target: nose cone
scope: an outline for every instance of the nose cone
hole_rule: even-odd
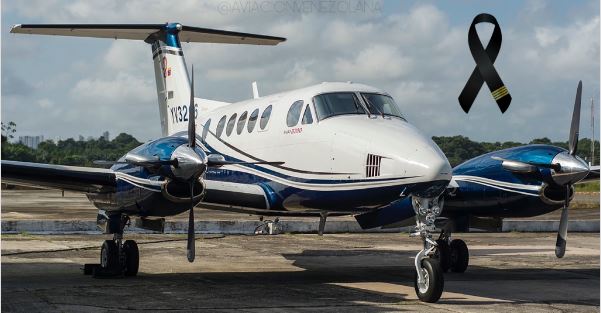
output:
[[[587,163],[579,157],[570,155],[568,152],[562,152],[557,154],[552,161],[553,164],[559,164],[560,166],[559,170],[552,170],[551,174],[554,182],[560,185],[573,184],[585,178],[589,172],[589,167]]]
[[[413,193],[422,197],[431,197],[438,196],[446,188],[452,177],[452,169],[448,160],[444,154],[440,149],[431,139],[424,136],[420,136],[422,139],[421,144],[416,147],[412,157],[413,161],[410,166],[414,166],[419,179],[423,183],[417,186]]]
[[[444,189],[452,177],[452,169],[446,157],[439,147],[429,138],[423,135],[422,133],[409,123],[391,120],[380,122],[379,128],[372,124],[371,128],[377,130],[377,134],[369,138],[373,138],[371,147],[375,150],[379,150],[385,156],[391,159],[394,164],[393,174],[396,176],[407,177],[422,184],[425,188],[433,182],[437,182],[436,186],[443,186]],[[439,192],[435,190],[432,192]]]
[[[183,180],[187,180],[191,178],[202,174],[206,169],[206,156],[203,151],[197,148],[193,149],[185,145],[181,145],[174,150],[171,156],[171,159],[177,159],[177,166],[171,166],[171,170],[176,177]]]

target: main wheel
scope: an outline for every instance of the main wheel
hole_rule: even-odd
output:
[[[424,302],[433,303],[437,302],[441,296],[444,288],[444,276],[440,264],[436,259],[427,258],[422,260],[422,269],[424,277],[424,282],[418,282],[418,276],[416,271],[414,278],[414,288],[419,299]]]
[[[139,266],[139,252],[137,244],[134,240],[126,240],[123,245],[123,248],[125,256],[125,261],[124,276],[136,276],[138,272]]]
[[[100,262],[102,268],[104,269],[113,271],[118,269],[119,263],[118,248],[116,244],[113,240],[105,240],[103,244],[101,249]]]
[[[459,273],[465,272],[468,266],[469,262],[469,253],[468,248],[466,244],[463,240],[457,239],[453,239],[450,244],[450,267],[451,271]]]
[[[441,268],[443,272],[447,272],[449,269],[451,264],[450,255],[450,249],[449,245],[447,241],[442,239],[438,239],[437,241],[436,239],[437,247],[435,255],[435,256],[439,261]]]

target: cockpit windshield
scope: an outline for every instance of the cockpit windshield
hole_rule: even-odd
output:
[[[380,94],[372,93],[361,93],[366,103],[371,114],[393,116],[401,118],[405,121],[405,117],[402,114],[398,106],[390,96]]]
[[[352,114],[367,114],[354,92],[338,92],[336,93],[329,93],[318,95],[314,97],[314,103],[318,119],[321,120],[334,116]]]

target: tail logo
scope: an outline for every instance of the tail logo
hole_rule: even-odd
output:
[[[168,77],[166,76],[171,76],[171,67],[168,67],[168,62],[166,57],[163,57],[162,60],[161,65],[162,63],[162,69],[164,78]]]

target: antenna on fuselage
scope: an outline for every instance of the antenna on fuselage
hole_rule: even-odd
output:
[[[258,82],[254,81],[252,83],[253,99],[258,99],[260,97],[259,94],[258,90],[257,83]]]

